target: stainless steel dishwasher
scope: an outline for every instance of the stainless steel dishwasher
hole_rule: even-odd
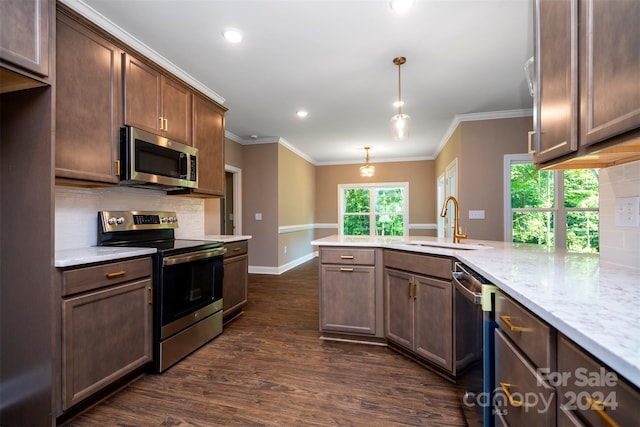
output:
[[[483,426],[488,427],[493,426],[493,419],[491,402],[494,385],[494,369],[493,365],[494,355],[494,331],[497,325],[495,321],[494,300],[495,287],[485,278],[467,265],[456,262],[452,274],[455,291],[454,296],[455,310],[456,328],[456,347],[473,345],[477,350],[475,360],[468,359],[457,363],[464,363],[469,366],[458,371],[462,373],[456,377],[456,381],[464,414],[469,427]],[[456,355],[460,354],[457,348]]]

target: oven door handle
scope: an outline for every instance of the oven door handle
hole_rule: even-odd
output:
[[[223,256],[226,252],[226,248],[216,248],[212,249],[209,249],[183,254],[164,257],[162,262],[163,266],[168,266],[186,263],[205,259],[212,258],[218,256]]]

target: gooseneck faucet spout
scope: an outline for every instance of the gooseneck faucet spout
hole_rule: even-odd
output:
[[[460,239],[467,239],[467,234],[459,232],[459,207],[457,199],[453,196],[449,196],[444,202],[440,214],[441,217],[445,217],[447,213],[447,208],[449,201],[453,201],[454,211],[454,224],[453,243],[460,243]]]

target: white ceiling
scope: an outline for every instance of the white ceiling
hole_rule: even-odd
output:
[[[532,0],[418,0],[408,12],[399,14],[391,10],[386,0],[63,0],[75,8],[85,10],[127,35],[129,43],[142,43],[149,53],[165,58],[168,64],[187,73],[196,85],[206,89],[229,109],[226,116],[227,136],[241,143],[280,141],[316,165],[363,162],[365,145],[371,146],[371,162],[434,158],[457,121],[475,117],[475,113],[499,112],[487,116],[519,115],[532,108],[522,64],[532,55]],[[391,62],[395,56],[405,56],[408,62],[402,66],[402,87],[403,109],[412,119],[409,141],[393,142],[388,121],[396,111],[392,105],[397,98],[397,67]],[[243,31],[244,40],[235,46],[226,42],[220,34],[229,26]],[[307,118],[299,120],[294,113],[301,108],[310,112]]]

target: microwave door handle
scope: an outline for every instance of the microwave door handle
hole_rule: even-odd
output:
[[[180,168],[179,172],[181,180],[182,179],[188,179],[189,175],[189,166],[190,162],[189,159],[189,155],[186,153],[182,153],[181,151],[180,156]]]

